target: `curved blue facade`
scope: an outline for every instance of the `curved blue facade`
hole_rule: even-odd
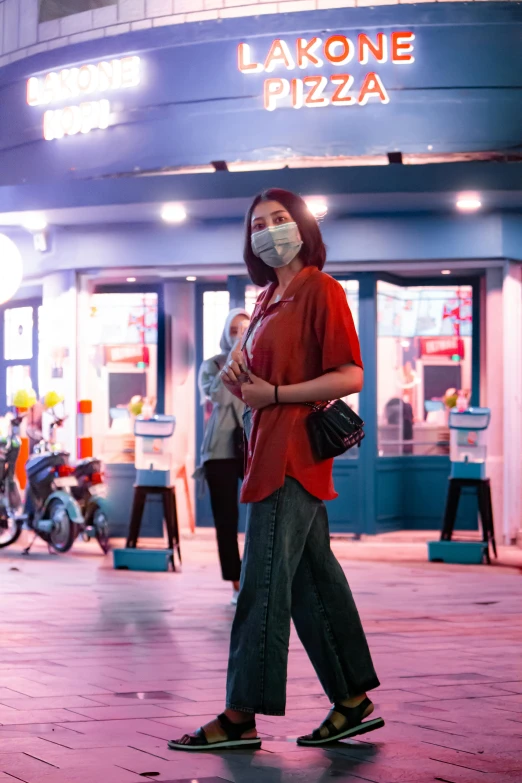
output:
[[[158,28],[81,43],[21,60],[0,70],[0,98],[3,116],[0,125],[0,185],[54,178],[85,177],[209,164],[216,160],[261,161],[307,157],[381,155],[389,152],[445,154],[459,152],[510,151],[518,149],[522,124],[522,51],[519,45],[522,28],[522,7],[513,3],[458,3],[394,6],[273,15]],[[44,107],[26,104],[26,79],[81,64],[90,64],[131,55],[140,56],[142,76],[139,86],[89,98],[110,98],[111,116],[109,129],[45,142],[42,131]],[[379,31],[388,37],[388,62],[379,63],[372,54],[363,66],[355,56],[346,65],[334,65],[326,60],[324,66],[289,70],[279,61],[271,73],[241,73],[237,65],[237,49],[241,41],[250,45],[252,58],[263,62],[275,38],[284,40],[295,57],[296,39],[319,37],[323,42],[333,35],[345,36],[357,46],[357,35],[365,32],[374,42]],[[262,89],[267,78],[295,79],[310,76],[329,77],[343,73],[352,76],[355,102],[316,108],[264,110]],[[403,30],[414,34],[412,64],[390,62],[390,36]],[[387,105],[373,97],[363,106],[356,101],[367,74],[376,72],[390,99]]]

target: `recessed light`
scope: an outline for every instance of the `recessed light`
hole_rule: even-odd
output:
[[[22,226],[27,230],[31,232],[37,232],[44,231],[47,227],[47,222],[44,215],[35,213],[33,214],[29,214],[23,217]]]
[[[481,208],[482,204],[479,197],[475,194],[460,194],[457,199],[456,206],[459,210],[464,211],[473,211],[477,210]]]
[[[129,277],[125,279],[127,282],[132,283],[136,282],[136,277]]]
[[[446,270],[441,270],[441,274],[444,275],[449,275],[451,274],[451,270],[445,269]]]
[[[197,279],[197,277],[191,275],[186,277],[186,281],[191,282],[195,282]]]
[[[323,218],[327,214],[328,210],[328,205],[326,199],[322,197],[310,197],[305,199],[305,201],[309,210],[316,219]]]
[[[182,222],[187,218],[187,214],[183,204],[170,203],[164,205],[161,211],[161,216],[164,221],[171,223],[178,223]]]

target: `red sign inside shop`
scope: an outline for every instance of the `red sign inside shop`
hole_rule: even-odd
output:
[[[116,346],[105,346],[105,363],[120,363],[136,365],[142,363],[149,366],[149,350],[147,346],[131,345],[118,345]]]
[[[462,360],[464,357],[464,339],[457,337],[450,336],[446,337],[420,337],[421,349],[421,356],[425,357],[446,356],[459,356]]]

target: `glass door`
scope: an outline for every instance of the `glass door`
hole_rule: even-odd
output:
[[[391,277],[377,281],[376,294],[377,302],[376,375],[377,435],[375,462],[375,532],[399,530],[439,530],[443,515],[450,467],[449,454],[449,413],[453,407],[478,403],[480,370],[479,321],[479,281],[475,279],[419,280],[414,281]],[[477,507],[472,496],[461,499],[457,528],[477,529]]]

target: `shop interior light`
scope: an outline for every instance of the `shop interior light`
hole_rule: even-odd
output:
[[[44,216],[45,215],[35,213],[24,216],[22,223],[23,228],[31,232],[41,232],[46,230],[48,224]]]
[[[126,280],[127,282],[132,283],[136,282],[136,277],[127,277]]]
[[[316,219],[319,219],[325,217],[328,211],[328,205],[326,200],[322,197],[310,197],[305,199],[307,206],[309,210]]]
[[[451,275],[451,270],[447,269],[443,269],[445,270],[441,270],[441,274],[444,275]]]
[[[477,210],[481,208],[482,204],[479,197],[475,194],[462,194],[457,197],[456,206],[459,210],[464,211],[473,211]]]
[[[197,279],[197,277],[191,275],[186,277],[186,281],[191,282],[195,282]]]
[[[164,221],[171,223],[178,223],[182,222],[187,218],[187,214],[185,209],[182,204],[171,203],[164,205],[161,212],[161,216]]]

